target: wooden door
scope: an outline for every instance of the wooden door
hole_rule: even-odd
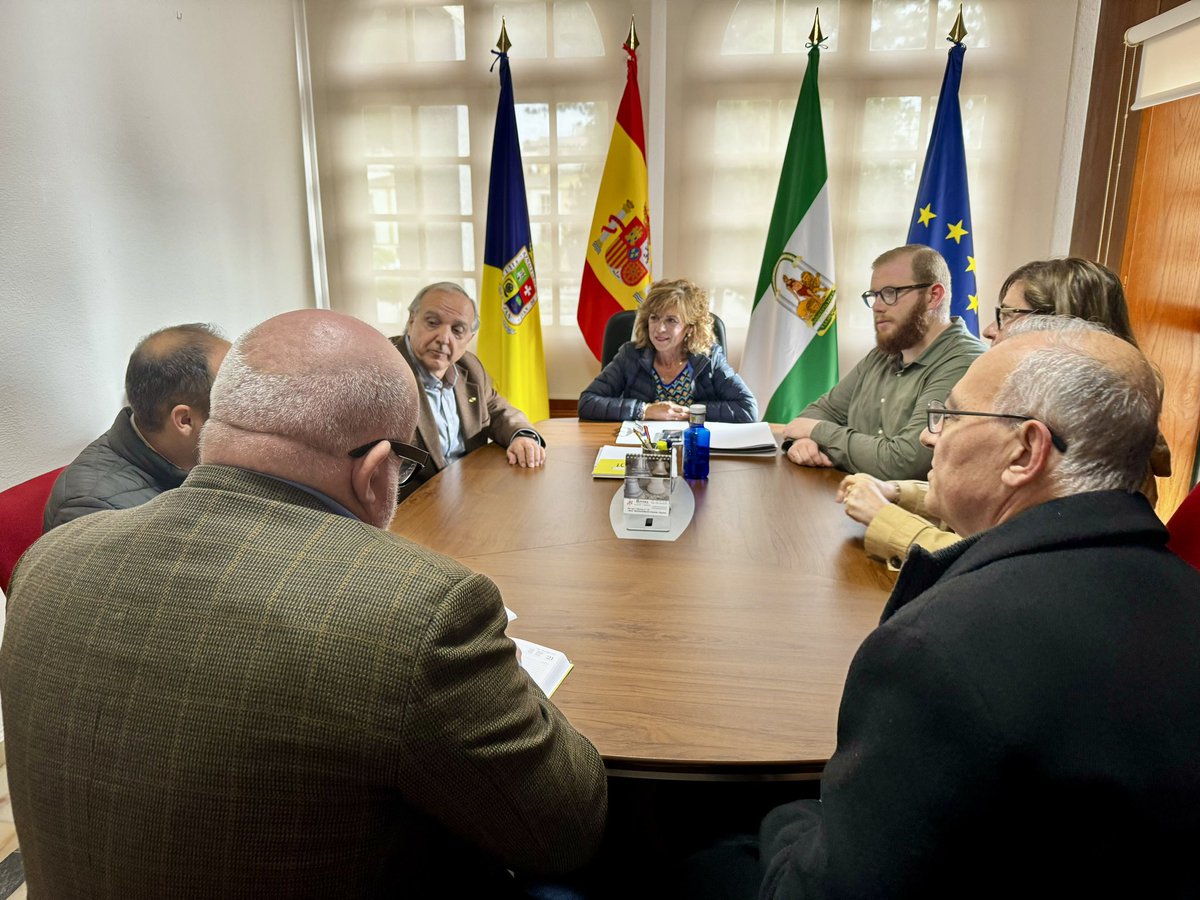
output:
[[[1190,490],[1200,427],[1200,95],[1159,105],[1143,112],[1120,272],[1128,300],[1134,331],[1143,350],[1162,373],[1165,390],[1161,427],[1172,451],[1173,469],[1170,479],[1160,479],[1158,513],[1166,520]]]

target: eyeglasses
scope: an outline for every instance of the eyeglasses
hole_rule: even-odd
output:
[[[378,439],[353,449],[349,451],[348,455],[353,458],[360,458],[382,441],[386,441],[390,446],[391,450],[401,461],[399,476],[399,484],[404,484],[420,469],[429,461],[429,454],[425,451],[400,441],[392,439]]]
[[[1007,321],[1022,315],[1034,314],[1041,315],[1043,311],[1025,308],[1018,308],[998,306],[995,311],[995,317],[997,329],[1002,329]]]
[[[966,416],[1003,418],[1021,421],[1041,421],[1033,417],[1025,415],[970,411],[946,408],[942,403],[934,401],[928,404],[927,411],[927,428],[930,434],[938,434],[942,432],[944,422],[947,417],[961,417]],[[1047,425],[1051,438],[1053,446],[1063,454],[1067,451],[1067,443]]]
[[[931,287],[934,283],[924,283],[902,286],[886,286],[876,291],[867,290],[861,295],[866,307],[872,307],[876,298],[880,299],[888,306],[893,306],[897,302],[901,295],[911,290],[924,289]]]

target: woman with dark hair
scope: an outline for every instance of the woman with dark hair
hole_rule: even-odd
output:
[[[1032,261],[1013,271],[1002,285],[995,321],[987,326],[982,335],[993,343],[1003,340],[1007,328],[1014,322],[1029,315],[1068,316],[1104,325],[1115,335],[1136,346],[1123,290],[1117,275],[1100,264],[1079,257]],[[847,515],[867,526],[864,542],[868,555],[886,561],[890,568],[899,568],[914,543],[928,550],[938,550],[960,540],[956,534],[941,527],[925,508],[927,481],[883,481],[861,474],[846,477],[838,488],[836,499],[844,504]],[[1160,431],[1142,491],[1153,504],[1158,496],[1154,476],[1165,477],[1171,473],[1170,452]]]
[[[632,336],[580,396],[578,408],[580,419],[605,420],[688,420],[688,407],[693,403],[705,403],[708,422],[751,422],[757,420],[757,406],[754,396],[730,366],[720,345],[715,341],[707,294],[691,281],[681,279],[655,282],[636,315]]]

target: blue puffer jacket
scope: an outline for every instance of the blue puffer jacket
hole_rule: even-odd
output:
[[[635,418],[641,402],[652,403],[656,400],[653,363],[655,352],[652,346],[638,350],[632,342],[627,342],[580,396],[578,407],[580,419],[621,421]],[[751,391],[729,364],[719,344],[714,344],[710,355],[692,354],[689,359],[693,373],[693,402],[707,404],[707,421],[730,422],[752,422],[758,418],[757,403]]]

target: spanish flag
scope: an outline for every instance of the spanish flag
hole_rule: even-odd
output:
[[[627,82],[616,119],[589,235],[577,314],[577,319],[587,345],[596,357],[600,358],[605,326],[610,316],[623,309],[634,309],[642,302],[650,284],[650,222],[648,202],[648,181],[642,108],[637,80],[636,34],[631,25],[629,38],[623,46],[627,54]]]
[[[513,89],[507,53],[507,33],[502,34],[498,55],[500,90],[492,153],[482,284],[479,301],[481,325],[478,340],[477,354],[495,383],[497,390],[534,423],[549,418],[547,383],[531,233],[515,113]]]

